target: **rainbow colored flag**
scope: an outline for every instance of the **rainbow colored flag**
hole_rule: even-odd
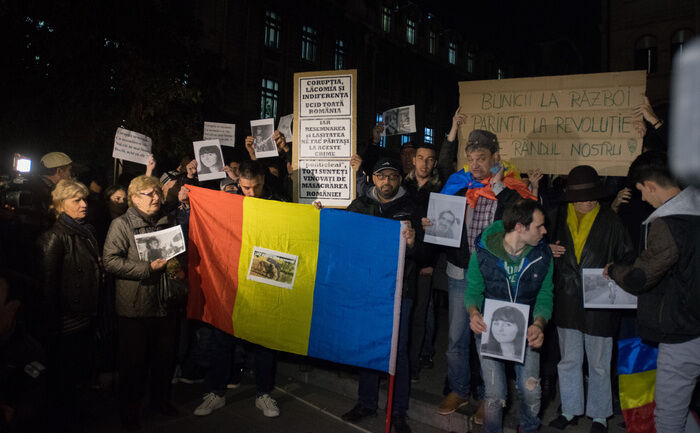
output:
[[[643,343],[640,338],[631,338],[618,340],[618,368],[620,403],[626,427],[627,433],[655,433],[654,414],[655,403],[654,398],[658,349]]]
[[[188,317],[204,321],[232,335],[269,348],[387,372],[393,374],[398,334],[404,254],[400,222],[333,209],[318,210],[313,206],[252,198],[189,186],[190,207],[188,258],[190,290],[187,308]]]

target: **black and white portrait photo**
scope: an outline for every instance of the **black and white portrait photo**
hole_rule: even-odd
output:
[[[274,119],[270,118],[270,119],[251,120],[251,134],[254,140],[254,146],[256,158],[262,158],[278,156],[279,154],[275,143],[273,139],[274,129]]]
[[[630,309],[637,309],[637,297],[625,291],[611,279],[604,278],[602,268],[584,268],[582,271],[584,308]]]
[[[428,208],[427,217],[431,222],[432,225],[426,228],[424,240],[425,242],[453,247],[460,247],[466,203],[465,197],[461,197],[441,194],[437,193],[431,193]]]
[[[527,327],[530,305],[512,303],[490,299],[486,299],[484,309],[484,321],[487,326],[487,331],[481,335],[481,355],[485,356],[519,362],[523,362],[526,345]]]
[[[382,116],[384,124],[384,130],[383,135],[388,136],[392,135],[416,133],[415,109],[415,105],[401,107],[393,108],[384,112]]]
[[[204,181],[214,179],[220,179],[226,177],[226,174],[223,170],[224,162],[220,144],[218,139],[216,140],[208,140],[193,142],[194,151],[197,162],[197,172],[199,181]]]
[[[179,225],[164,230],[143,234],[134,235],[135,240],[140,259],[146,261],[151,262],[155,260],[164,259],[168,260],[186,251],[185,242],[181,226]]]

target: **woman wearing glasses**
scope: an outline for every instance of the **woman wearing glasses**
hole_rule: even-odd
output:
[[[139,258],[134,235],[158,231],[174,225],[174,218],[164,213],[162,209],[162,191],[158,178],[142,175],[132,180],[127,191],[129,207],[125,213],[112,221],[106,238],[103,257],[105,270],[115,276],[116,302],[116,312],[118,317],[119,347],[118,357],[120,384],[119,398],[122,424],[129,431],[140,429],[140,417],[141,403],[146,383],[150,376],[150,396],[151,408],[166,415],[177,415],[177,410],[170,404],[170,382],[174,367],[176,324],[175,314],[158,301],[158,287],[168,262],[163,259],[148,261]]]

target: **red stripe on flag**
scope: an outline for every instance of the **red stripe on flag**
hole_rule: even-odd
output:
[[[623,416],[625,421],[626,431],[628,433],[656,433],[654,418],[654,414],[655,402],[652,402],[637,408],[623,410]]]
[[[194,187],[189,187],[191,208],[189,223],[188,265],[190,286],[187,309],[188,318],[205,321],[228,333],[234,334],[232,316],[238,284],[238,270],[242,236],[243,207],[244,197],[223,192]],[[216,220],[223,224],[215,224]]]

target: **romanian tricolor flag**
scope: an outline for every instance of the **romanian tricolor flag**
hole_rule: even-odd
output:
[[[398,333],[405,244],[401,235],[401,222],[333,209],[318,210],[313,206],[258,199],[189,186],[191,210],[189,224],[189,273],[190,291],[187,309],[188,317],[205,321],[232,335],[269,348],[393,373]]]
[[[618,367],[620,403],[628,433],[655,433],[654,414],[654,397],[658,349],[643,343],[640,338],[631,338],[618,341]]]

